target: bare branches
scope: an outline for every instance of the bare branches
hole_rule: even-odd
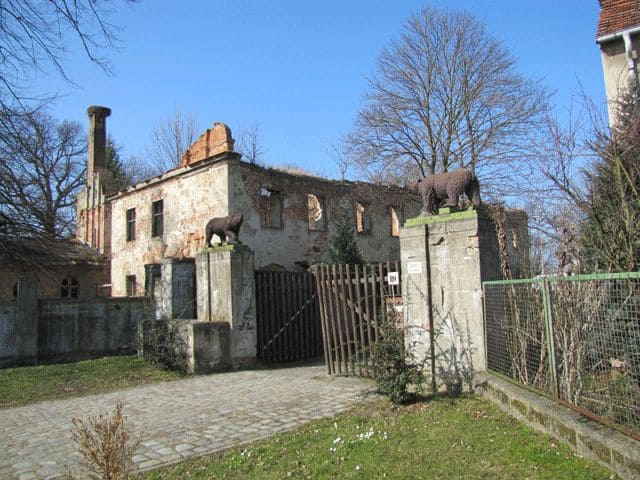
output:
[[[142,439],[141,435],[133,432],[127,423],[127,418],[123,412],[123,404],[117,401],[115,409],[111,415],[103,414],[84,420],[76,418],[72,420],[73,426],[72,437],[81,456],[80,464],[82,471],[77,476],[67,467],[67,475],[69,479],[82,478],[88,478],[94,480],[108,479],[113,480],[124,480],[130,477],[134,468],[133,458],[141,443]]]
[[[0,100],[5,103],[25,100],[24,85],[32,78],[34,73],[44,71],[51,67],[66,80],[71,81],[65,71],[64,60],[69,42],[67,37],[68,33],[80,44],[87,57],[108,73],[109,65],[105,57],[101,56],[102,50],[115,47],[118,27],[108,21],[112,6],[120,1],[130,5],[136,0],[1,0],[0,5]]]
[[[345,181],[351,165],[351,161],[347,153],[344,139],[337,140],[339,141],[329,143],[324,149],[326,154],[332,159],[341,175],[341,180]]]
[[[242,154],[243,158],[250,163],[258,164],[262,164],[264,155],[266,152],[262,144],[262,137],[260,131],[260,126],[259,122],[253,122],[251,125],[245,128],[241,129],[237,145],[237,151]]]
[[[486,187],[498,187],[511,173],[509,166],[528,154],[525,147],[530,131],[541,123],[547,110],[549,92],[537,82],[528,80],[515,72],[516,61],[498,42],[486,33],[483,26],[467,14],[438,11],[432,8],[426,8],[409,19],[401,38],[382,51],[378,61],[377,73],[370,81],[365,105],[360,112],[354,130],[348,138],[349,151],[356,164],[372,179],[410,177],[422,176],[464,166],[476,171]]]
[[[555,253],[561,273],[573,273],[579,271],[621,271],[636,270],[640,262],[640,153],[640,102],[632,95],[622,95],[620,101],[622,121],[611,129],[605,125],[603,113],[587,98],[580,96],[579,101],[573,103],[564,127],[555,119],[548,120],[539,158],[529,164],[529,185],[523,185],[522,190],[528,199],[527,208],[533,233],[547,240],[550,252]]]
[[[55,237],[72,233],[75,216],[75,196],[84,181],[86,146],[85,133],[79,124],[67,121],[57,122],[42,112],[19,113],[14,112],[0,112],[0,201],[0,212],[6,224],[6,231],[21,235],[43,234]]]
[[[196,119],[190,114],[183,114],[180,109],[176,109],[173,115],[165,121],[157,124],[152,134],[151,144],[147,148],[147,153],[154,173],[159,174],[163,173],[179,165],[183,154],[194,142],[198,133]]]

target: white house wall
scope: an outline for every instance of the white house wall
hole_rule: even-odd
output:
[[[622,38],[619,37],[614,40],[601,45],[601,55],[605,85],[608,107],[609,118],[612,123],[615,116],[615,101],[621,92],[627,89],[629,80],[629,67]],[[636,34],[631,37],[632,47],[637,64],[640,53],[640,34]]]

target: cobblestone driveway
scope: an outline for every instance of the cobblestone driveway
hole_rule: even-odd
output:
[[[372,385],[366,381],[355,378],[328,377],[324,366],[307,366],[272,370],[243,371],[196,377],[177,381],[133,388],[105,394],[72,399],[44,402],[28,406],[0,410],[0,479],[58,478],[63,472],[62,464],[74,465],[78,458],[71,441],[71,420],[113,411],[118,400],[122,401],[129,424],[135,431],[143,433],[143,442],[134,459],[138,468],[148,469],[176,462],[181,459],[213,452],[244,442],[259,439],[300,425],[311,420],[329,416],[347,409],[363,399],[362,393]]]

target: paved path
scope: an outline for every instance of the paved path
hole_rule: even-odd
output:
[[[307,366],[274,370],[244,371],[197,377],[79,398],[38,403],[33,405],[0,410],[0,479],[58,478],[63,472],[62,464],[74,465],[78,457],[71,439],[71,420],[113,411],[118,400],[123,402],[125,414],[133,430],[143,433],[143,442],[134,459],[139,469],[148,469],[176,462],[181,459],[205,454],[296,427],[310,420],[330,416],[347,409],[362,399],[362,393],[372,385],[363,379],[326,376],[324,366]]]

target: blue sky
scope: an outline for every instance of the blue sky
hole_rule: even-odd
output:
[[[79,85],[74,87],[52,75],[41,74],[33,86],[37,92],[56,91],[64,95],[52,108],[53,116],[87,123],[86,108],[90,105],[103,105],[112,108],[107,130],[125,149],[125,156],[143,157],[154,126],[170,117],[177,108],[195,117],[202,132],[216,121],[226,122],[235,134],[255,122],[259,122],[266,163],[274,165],[294,164],[330,177],[339,177],[338,170],[326,152],[327,145],[350,130],[366,89],[366,78],[373,73],[380,50],[391,40],[398,38],[408,16],[427,5],[467,11],[486,25],[487,32],[502,41],[518,60],[518,70],[527,77],[539,78],[556,93],[553,100],[562,118],[579,86],[600,105],[605,101],[599,50],[594,40],[598,13],[598,0],[444,0],[437,2],[405,0],[387,1],[327,0],[323,2],[274,0],[144,0],[131,8],[121,8],[112,20],[122,26],[120,49],[108,53],[114,75],[108,76],[78,52],[70,51],[66,64],[69,76]]]

